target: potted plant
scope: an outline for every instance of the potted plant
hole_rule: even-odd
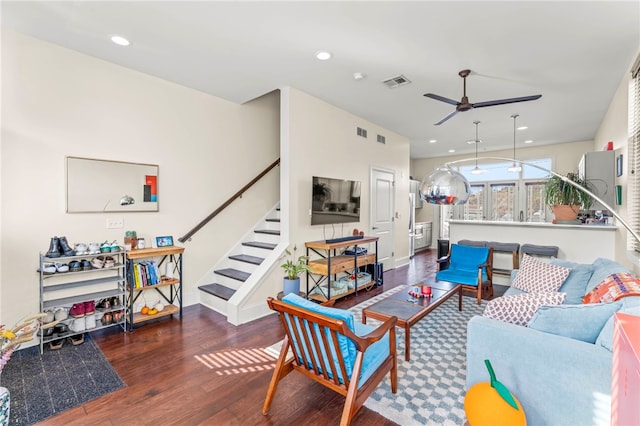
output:
[[[552,209],[555,218],[554,223],[571,222],[576,222],[579,210],[582,209],[589,209],[592,203],[592,198],[582,190],[569,183],[559,176],[553,175],[545,182],[545,202]],[[566,174],[565,178],[589,190],[591,186],[586,180],[581,178],[577,173],[570,172]]]
[[[294,244],[293,251],[286,249],[285,251],[287,256],[289,256],[285,263],[281,265],[286,274],[283,281],[283,290],[284,296],[290,293],[300,294],[300,274],[310,269],[307,264],[308,256],[300,256],[296,258],[295,253],[297,248]]]
[[[325,183],[314,183],[312,191],[312,210],[317,211],[322,211],[324,206],[324,202],[330,197],[331,193],[329,186]]]

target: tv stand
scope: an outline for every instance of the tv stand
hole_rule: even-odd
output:
[[[314,241],[305,243],[308,260],[307,263],[310,269],[307,273],[307,298],[315,301],[322,302],[333,300],[357,293],[359,289],[371,289],[381,277],[377,276],[377,267],[373,268],[374,273],[370,278],[365,275],[362,279],[348,279],[352,274],[356,277],[360,267],[372,264],[377,265],[378,237],[352,236],[338,239]],[[338,250],[353,246],[357,247],[371,243],[375,243],[375,252],[362,254],[356,249],[353,255],[338,254]],[[309,258],[313,252],[320,257],[313,259]],[[348,274],[339,279],[338,274]],[[361,281],[366,278],[366,282]]]

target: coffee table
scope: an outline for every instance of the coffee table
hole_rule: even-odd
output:
[[[362,322],[366,324],[367,318],[372,318],[377,320],[384,321],[393,316],[397,317],[397,326],[405,329],[405,360],[410,361],[410,328],[441,304],[450,298],[454,294],[458,293],[459,297],[458,307],[461,312],[462,308],[462,285],[444,281],[439,281],[435,283],[419,283],[414,285],[430,285],[432,288],[432,298],[415,298],[409,295],[408,291],[413,285],[404,286],[401,290],[378,302],[362,310]]]

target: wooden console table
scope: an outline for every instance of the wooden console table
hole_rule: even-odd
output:
[[[358,288],[370,288],[378,282],[377,267],[373,268],[372,280],[366,283],[358,283],[357,276],[358,268],[371,264],[377,265],[378,237],[366,237],[338,242],[328,243],[324,240],[314,241],[305,243],[306,249],[306,254],[309,259],[307,263],[310,269],[307,273],[307,298],[322,302],[344,297],[350,294],[357,293]],[[352,270],[356,277],[353,288],[339,289],[333,289],[334,295],[332,297],[332,283],[337,282],[339,273],[348,273]],[[375,244],[375,253],[358,254],[358,247],[371,243]],[[338,250],[343,251],[350,247],[354,247],[354,254],[341,254]],[[310,258],[311,252],[319,256],[316,260]],[[320,294],[313,291],[320,288]],[[322,284],[326,281],[326,288]]]

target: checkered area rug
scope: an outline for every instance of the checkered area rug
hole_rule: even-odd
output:
[[[463,310],[458,312],[458,298],[454,295],[411,328],[411,361],[404,361],[404,330],[396,328],[398,363],[398,390],[396,394],[391,393],[390,378],[386,377],[363,405],[402,426],[421,425],[452,425],[459,426],[465,424],[466,418],[463,407],[465,392],[466,370],[466,329],[468,321],[475,315],[481,315],[486,305],[486,300],[478,306],[475,298],[463,297]],[[392,294],[405,289],[404,287],[397,287],[351,308],[357,322],[361,322],[361,313],[362,309]],[[265,350],[277,358],[281,341]],[[373,325],[380,324],[377,320],[368,319],[367,323]]]

